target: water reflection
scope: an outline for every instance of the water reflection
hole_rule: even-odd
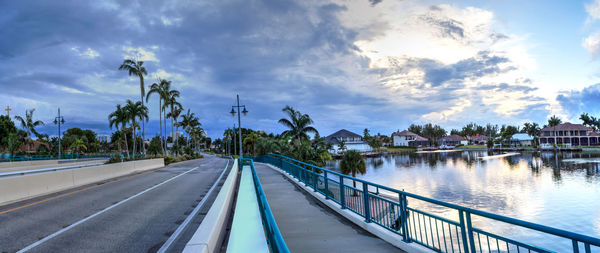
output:
[[[416,153],[393,155],[367,159],[367,173],[359,177],[373,182],[425,196],[457,204],[568,230],[600,238],[600,153],[575,153],[533,152],[483,160],[481,157],[499,155],[485,151],[460,152],[430,153]],[[476,217],[473,221],[475,226],[527,242],[543,245],[559,252],[569,249],[571,242],[558,240],[533,232],[495,223]],[[457,219],[457,212],[415,200],[409,200],[410,205],[450,219]],[[333,161],[327,164],[328,168],[336,170],[339,162]]]

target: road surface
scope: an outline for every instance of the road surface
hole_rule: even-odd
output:
[[[202,159],[173,164],[164,168],[117,178],[5,206],[0,206],[0,252],[16,252],[20,251],[33,252],[156,252],[165,243],[194,209],[200,203],[226,167],[231,168],[232,164],[229,160],[208,156]],[[180,234],[179,238],[172,243],[168,251],[176,251],[183,248],[201,221],[219,190],[223,178],[213,193],[209,195],[199,213]]]

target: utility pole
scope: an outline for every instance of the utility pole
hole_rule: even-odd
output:
[[[65,123],[64,119],[61,115],[60,112],[60,108],[58,108],[58,115],[59,116],[55,117],[54,124],[57,124],[58,126],[58,140],[59,144],[58,147],[59,148],[58,153],[58,159],[61,159],[61,125]]]

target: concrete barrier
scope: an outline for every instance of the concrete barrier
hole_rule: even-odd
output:
[[[49,162],[45,163],[26,165],[28,164],[20,164],[17,166],[0,168],[0,172],[20,171],[29,170],[39,169],[53,167],[71,166],[78,165],[82,165],[99,163],[103,163],[107,161],[107,159],[100,159],[96,160],[85,160],[81,161],[65,162],[57,163],[56,161],[53,163]]]
[[[186,245],[183,251],[185,253],[210,253],[219,252],[219,248],[224,238],[225,227],[226,227],[235,194],[235,190],[238,174],[238,161],[236,159],[230,172],[220,191],[207,214],[198,228],[190,240]]]
[[[164,167],[164,159],[152,159],[110,164],[98,166],[56,171],[41,173],[6,177],[0,178],[0,205],[4,205],[22,200],[44,195],[88,184],[141,171],[149,170]]]

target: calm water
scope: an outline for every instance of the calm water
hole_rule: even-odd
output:
[[[486,159],[480,158],[491,155],[486,151],[463,151],[442,153],[416,153],[386,156],[367,159],[367,173],[358,177],[366,180],[409,192],[436,199],[486,211],[600,238],[600,153],[564,153],[556,155],[552,152],[534,153],[524,153],[506,157]],[[479,217],[474,217],[474,226],[505,236],[561,252],[571,251],[571,242],[544,235],[525,229],[520,229]],[[409,205],[458,221],[456,211],[438,207],[416,200],[409,200]],[[327,164],[327,168],[336,170],[340,161],[333,161]]]

